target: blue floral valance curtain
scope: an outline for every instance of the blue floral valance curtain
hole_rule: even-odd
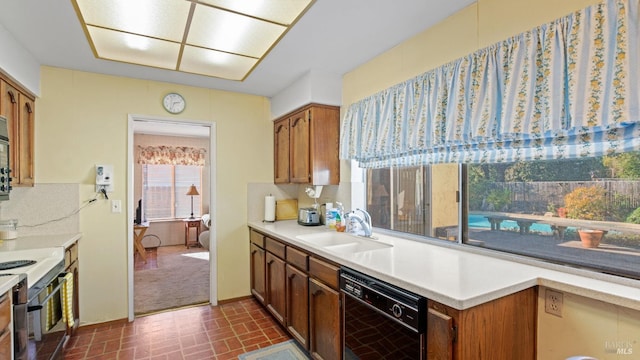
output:
[[[362,167],[369,168],[437,163],[487,163],[597,156],[640,149],[640,73],[638,0],[608,0],[476,52],[373,95],[349,106],[343,119],[341,135],[341,159],[356,159]]]

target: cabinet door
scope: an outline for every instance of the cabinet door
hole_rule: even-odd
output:
[[[266,302],[267,308],[272,314],[281,324],[285,325],[286,297],[286,284],[285,261],[281,259],[269,252],[266,252],[266,287],[267,291]]]
[[[250,265],[251,275],[250,280],[251,292],[261,304],[265,303],[265,250],[252,243],[250,246]]]
[[[13,359],[12,348],[12,338],[11,334],[12,334],[10,327],[0,330],[0,359]]]
[[[287,264],[286,269],[287,283],[286,312],[287,328],[300,345],[307,350],[309,349],[309,327],[308,296],[309,292],[308,277],[305,273],[292,266]]]
[[[449,360],[453,359],[453,343],[454,339],[453,322],[453,318],[434,309],[428,309],[427,322],[427,360]]]
[[[0,79],[0,114],[6,117],[9,123],[18,116],[18,96],[19,92],[12,86],[8,83]],[[9,128],[9,134],[11,134],[11,126],[12,125],[8,124]]]
[[[0,115],[6,116],[7,122],[7,127],[10,144],[10,160],[11,177],[13,178],[12,185],[18,184],[18,177],[15,175],[19,172],[17,166],[19,163],[19,149],[17,137],[17,132],[18,130],[17,123],[20,111],[19,100],[19,94],[18,90],[5,81],[0,80],[0,89],[1,93],[0,100]]]
[[[309,183],[310,169],[309,162],[310,160],[309,131],[308,109],[293,115],[290,119],[290,183]]]
[[[339,143],[340,131],[339,107],[315,106],[310,108],[309,123],[309,145],[310,157],[309,169],[311,176],[310,182],[316,185],[339,185],[340,179]]]
[[[17,143],[12,145],[18,149],[13,153],[17,153],[17,162],[14,161],[16,173],[13,174],[15,184],[30,186],[34,186],[34,131],[35,105],[34,101],[22,94],[19,94],[19,114],[14,131],[14,138],[17,139]]]
[[[274,122],[274,183],[289,183],[290,147],[290,138],[289,119],[287,118]]]
[[[340,293],[313,278],[309,280],[309,311],[310,333],[310,353],[313,358],[318,359],[342,359],[342,332],[340,319],[341,309]]]

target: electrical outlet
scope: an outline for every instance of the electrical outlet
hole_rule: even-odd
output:
[[[114,213],[120,213],[122,212],[121,205],[121,201],[119,200],[112,200],[111,203],[111,212]]]
[[[546,289],[545,294],[545,312],[560,317],[562,317],[563,298],[563,294],[560,292],[548,289]]]

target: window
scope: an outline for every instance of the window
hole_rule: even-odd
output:
[[[602,272],[640,279],[640,269],[637,265],[640,258],[640,153],[635,152],[609,156],[569,160],[555,160],[492,164],[434,165],[424,167],[367,169],[367,205],[375,227],[453,241],[488,249],[532,257],[555,263],[588,268]],[[580,238],[583,231],[589,236],[602,235],[599,244],[588,244]],[[456,202],[458,195],[449,196],[457,191],[458,174],[462,174],[462,202]],[[458,214],[462,214],[462,221],[458,221]]]
[[[420,235],[428,235],[428,220],[425,199],[426,186],[425,177],[427,167],[418,167],[374,169],[369,169],[367,173],[368,184],[367,207],[372,219],[372,224],[377,227]]]
[[[439,164],[435,165],[398,168],[367,169],[367,208],[371,215],[373,226],[417,235],[438,237],[441,232],[448,233],[444,238],[452,240],[456,238],[458,223],[458,164]]]
[[[202,194],[202,166],[178,165],[151,165],[147,164],[143,166],[143,199],[144,219],[149,220],[184,218],[189,217],[191,213],[191,202],[193,197],[193,208],[194,216],[198,217],[201,216],[201,196],[187,196],[186,194],[193,183]]]

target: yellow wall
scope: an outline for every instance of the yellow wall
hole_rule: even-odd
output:
[[[41,69],[41,97],[36,100],[36,182],[41,183],[80,183],[80,200],[94,198],[95,164],[114,164],[115,191],[109,198],[123,200],[123,207],[127,210],[127,134],[128,114],[165,117],[172,117],[162,109],[161,100],[166,92],[175,91],[185,95],[187,105],[185,112],[174,118],[215,122],[217,130],[217,207],[211,211],[216,218],[217,245],[218,293],[219,300],[249,295],[249,269],[246,219],[247,209],[246,200],[247,182],[272,182],[272,136],[264,136],[272,131],[268,98],[214,90],[47,67]],[[127,213],[111,214],[108,201],[99,201],[80,212],[80,228],[83,234],[80,251],[81,318],[83,323],[95,323],[127,317]]]
[[[357,68],[343,77],[343,108],[368,96],[479,49],[598,2],[597,0],[480,0],[476,3],[453,15],[438,25],[419,34]],[[538,359],[563,359],[570,354],[583,354],[582,350],[592,350],[603,359],[613,358],[602,355],[605,340],[623,340],[633,330],[637,332],[632,339],[637,341],[638,313],[621,307],[569,295],[565,307],[566,318],[555,318],[544,313],[544,308],[539,314],[539,329]],[[640,350],[638,343],[633,356],[620,355],[620,359],[637,357]],[[576,337],[573,331],[578,331],[580,336]],[[632,320],[622,320],[626,316]]]
[[[480,0],[432,27],[404,42],[348,73],[343,78],[343,106],[353,103],[363,98],[482,48],[537,26],[568,14],[574,11],[599,2],[595,0],[569,0],[565,1],[549,0]]]
[[[637,311],[568,293],[563,293],[563,305],[562,318],[546,313],[544,305],[546,288],[541,287],[539,292],[538,307],[538,359],[565,359],[571,356],[586,355],[602,360],[625,359],[636,359],[640,357],[639,331],[640,327],[640,311]],[[625,349],[626,353],[617,354],[618,349]]]

